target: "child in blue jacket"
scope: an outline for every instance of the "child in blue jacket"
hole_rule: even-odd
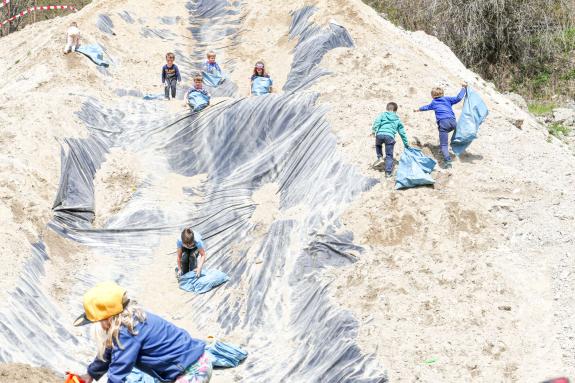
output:
[[[418,112],[434,110],[439,132],[439,138],[441,151],[445,161],[444,166],[446,168],[451,168],[451,157],[449,153],[449,133],[456,129],[457,123],[452,107],[463,99],[466,93],[467,83],[463,83],[462,88],[458,95],[454,97],[448,97],[444,96],[444,90],[439,87],[432,88],[431,95],[433,99],[431,103],[413,111]]]
[[[128,298],[124,289],[113,282],[103,282],[87,291],[83,298],[84,313],[73,323],[77,326],[94,323],[101,327],[102,338],[98,344],[98,355],[88,367],[86,374],[80,377],[87,383],[91,383],[107,373],[108,383],[123,383],[135,367],[158,381],[182,383],[209,383],[212,373],[212,365],[209,357],[205,352],[205,342],[191,337],[186,331],[155,315],[145,311],[134,301]]]
[[[385,143],[385,167],[386,177],[391,177],[393,168],[393,154],[395,142],[395,136],[399,133],[405,148],[409,148],[408,140],[402,123],[397,115],[398,105],[394,102],[389,102],[386,107],[386,112],[381,113],[375,120],[372,126],[372,133],[376,139],[375,143],[377,160],[372,166],[376,169],[380,169],[384,163],[382,147]]]

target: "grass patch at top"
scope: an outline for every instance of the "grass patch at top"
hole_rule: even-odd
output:
[[[551,103],[532,103],[528,105],[528,108],[529,112],[537,116],[546,115],[551,113],[556,106],[555,104]]]

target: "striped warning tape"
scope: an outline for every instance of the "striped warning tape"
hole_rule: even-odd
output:
[[[14,21],[16,19],[26,15],[34,11],[55,10],[64,10],[68,9],[73,11],[76,12],[77,10],[75,7],[66,5],[54,5],[52,6],[37,6],[29,7],[25,10],[24,10],[10,18],[5,20],[0,23],[0,25],[4,25],[7,23]]]
[[[10,1],[11,0],[2,0],[0,4],[0,8],[1,8],[7,5]]]

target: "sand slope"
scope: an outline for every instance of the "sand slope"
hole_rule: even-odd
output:
[[[382,176],[368,167],[375,158],[370,130],[372,120],[388,101],[397,101],[411,143],[420,143],[425,152],[439,159],[437,132],[432,114],[413,114],[411,110],[429,101],[429,89],[440,82],[447,85],[447,93],[456,93],[463,79],[480,92],[490,108],[491,115],[481,130],[481,136],[451,170],[435,172],[436,186],[398,192],[386,179],[356,200],[341,219],[345,227],[354,233],[356,242],[367,249],[353,267],[325,272],[324,279],[332,281],[332,299],[352,312],[360,323],[359,343],[365,352],[372,353],[388,368],[391,381],[449,382],[459,380],[478,381],[539,381],[555,375],[575,375],[573,301],[573,243],[575,160],[565,146],[556,140],[548,141],[545,129],[473,73],[467,70],[442,43],[422,33],[409,33],[396,28],[358,0],[319,0],[314,18],[321,26],[331,19],[346,27],[357,45],[352,49],[337,49],[327,54],[320,65],[333,73],[311,87],[321,94],[319,102],[331,107],[328,116],[342,155],[369,177]],[[4,267],[0,268],[0,292],[10,291],[28,254],[28,245],[43,235],[59,180],[59,139],[84,136],[86,132],[74,114],[89,95],[103,103],[113,106],[117,89],[159,92],[159,73],[165,52],[174,49],[170,41],[141,37],[142,25],[161,29],[157,14],[183,17],[173,27],[185,34],[185,2],[170,0],[96,1],[77,14],[40,23],[2,39],[0,50],[0,141],[3,147],[0,177],[0,255]],[[236,59],[232,79],[239,87],[239,95],[247,95],[252,62],[263,57],[278,89],[285,83],[295,42],[287,38],[291,11],[304,6],[304,1],[246,1],[242,5],[244,15],[239,45],[218,52],[222,60]],[[107,76],[79,55],[61,56],[66,26],[72,20],[78,21],[85,37],[103,43],[117,64]],[[110,201],[102,219],[128,202],[135,172],[111,161],[96,178],[97,201]],[[110,13],[117,36],[106,35],[94,26],[98,13]],[[127,10],[145,23],[122,23],[118,13]],[[51,280],[58,280],[68,270],[55,260]],[[169,261],[159,257],[156,264],[167,277],[171,277]],[[159,305],[163,296],[151,290],[147,305]],[[261,209],[256,218],[263,226],[273,221]],[[274,199],[260,196],[263,207],[275,206]],[[162,244],[157,252],[172,252],[172,242]],[[67,249],[54,237],[48,248]],[[524,119],[523,129],[517,129],[511,122]],[[175,113],[183,108],[179,102],[169,106]],[[428,366],[423,362],[433,358],[438,361]],[[63,285],[62,296],[72,287]],[[274,192],[273,184],[262,192]],[[396,144],[397,157],[402,145]],[[268,214],[278,215],[273,207]],[[64,255],[51,253],[53,259]]]

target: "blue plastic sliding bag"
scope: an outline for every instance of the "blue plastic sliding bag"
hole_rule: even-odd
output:
[[[76,52],[80,53],[86,56],[93,62],[97,65],[107,67],[110,65],[104,60],[104,53],[102,48],[98,45],[80,45],[76,50]]]
[[[260,77],[255,77],[253,81],[252,82],[252,94],[255,95],[262,95],[270,93],[270,88],[272,84],[272,82],[270,78],[266,77],[258,76]]]
[[[209,104],[210,97],[199,92],[195,91],[191,91],[188,95],[188,104],[192,110],[192,111],[197,112],[207,107]]]
[[[222,367],[226,368],[231,367],[236,367],[247,357],[248,353],[239,347],[231,344],[218,341],[217,340],[214,344],[206,348],[206,352],[208,353],[213,366],[216,367]]]
[[[451,147],[456,156],[460,156],[477,136],[480,124],[483,123],[489,112],[487,107],[479,95],[474,91],[468,87],[464,102],[462,113],[457,124],[456,130],[451,139]]]
[[[220,84],[224,82],[225,78],[223,74],[219,72],[210,73],[203,71],[202,72],[203,82],[208,85],[212,87],[216,87],[220,85]]]
[[[229,279],[228,275],[220,271],[211,269],[203,268],[199,279],[196,275],[194,271],[186,273],[180,277],[179,283],[179,287],[183,290],[190,292],[194,292],[198,294],[203,294],[228,281]]]
[[[156,379],[145,373],[136,368],[133,368],[131,372],[126,378],[125,382],[128,383],[157,383]]]
[[[412,187],[424,185],[431,185],[435,182],[430,173],[432,172],[436,164],[434,160],[424,155],[423,154],[420,149],[412,148],[406,148],[401,156],[396,176],[396,189],[410,188]]]

